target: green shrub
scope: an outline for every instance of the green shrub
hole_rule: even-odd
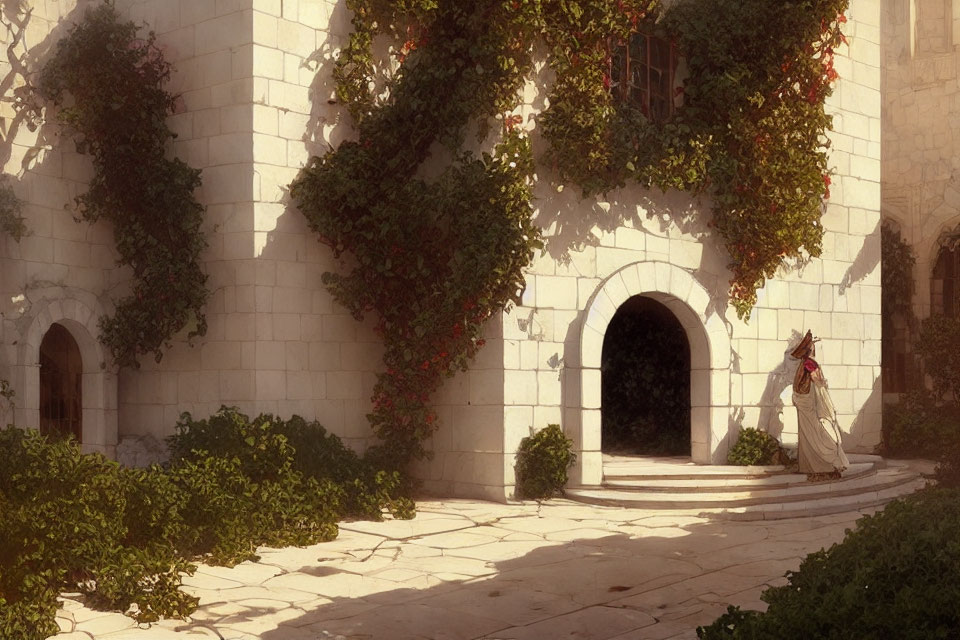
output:
[[[887,456],[939,458],[946,446],[955,439],[960,437],[960,410],[954,407],[938,405],[933,396],[924,389],[907,393],[899,403],[885,405],[883,414],[881,452]]]
[[[928,489],[888,505],[882,512],[861,518],[841,543],[807,556],[797,572],[787,572],[788,585],[767,589],[760,597],[770,605],[765,613],[745,612],[733,607],[709,626],[698,628],[698,637],[709,640],[763,639],[802,640],[833,638],[924,640],[931,638],[954,639],[960,637],[960,583],[955,579],[960,573],[960,489]]]
[[[955,436],[945,444],[939,456],[939,463],[936,468],[936,480],[941,487],[960,488],[960,436]]]
[[[568,479],[567,470],[575,461],[576,456],[572,451],[572,441],[566,438],[558,424],[550,424],[545,428],[521,441],[517,454],[515,467],[516,479],[516,494],[518,498],[534,499],[538,500],[547,499],[561,493]]]
[[[50,441],[37,432],[8,428],[0,432],[0,505],[4,517],[0,521],[0,597],[7,605],[0,608],[0,637],[33,639],[46,637],[58,629],[53,619],[60,590],[65,587],[85,593],[92,604],[126,611],[132,603],[137,605],[136,620],[148,622],[160,615],[186,616],[195,608],[196,600],[178,591],[182,573],[191,573],[194,567],[177,555],[170,540],[159,539],[143,549],[132,544],[126,504],[132,485],[132,473],[98,454],[82,454],[78,446],[69,439]]]
[[[414,517],[413,502],[402,493],[409,484],[395,472],[378,471],[318,425],[295,418],[286,422],[264,414],[251,421],[235,409],[224,408],[208,420],[194,421],[185,413],[171,442],[173,454],[170,466],[128,470],[97,454],[87,455],[70,439],[52,441],[36,432],[10,428],[0,431],[0,599],[0,638],[42,639],[59,631],[54,619],[60,590],[80,590],[94,607],[124,611],[141,622],[190,615],[198,600],[180,590],[182,573],[193,573],[192,558],[228,566],[256,557],[257,546],[307,545],[336,538],[338,520],[349,514],[380,518],[386,507],[397,517]]]
[[[727,464],[744,466],[755,465],[766,465],[775,464],[780,458],[780,444],[776,439],[764,431],[749,427],[740,429],[737,441],[728,453]]]
[[[322,483],[336,483],[343,492],[338,497],[344,515],[380,520],[385,507],[397,518],[411,518],[414,514],[412,501],[406,497],[410,490],[410,481],[397,471],[384,471],[375,461],[360,457],[316,421],[308,422],[297,415],[286,422],[269,414],[263,414],[251,420],[235,408],[222,407],[218,413],[205,420],[194,420],[189,413],[184,413],[176,426],[176,433],[168,439],[172,465],[209,456],[237,460],[241,472],[255,481],[273,480],[294,472]]]
[[[960,343],[960,317],[952,318],[938,315],[926,318],[922,323],[916,347],[923,360],[925,372],[932,378],[934,391],[938,399],[948,398],[952,400],[954,406],[960,407],[960,351],[957,347]]]

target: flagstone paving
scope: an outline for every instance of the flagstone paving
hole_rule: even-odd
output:
[[[710,623],[731,604],[763,609],[760,594],[765,587],[785,583],[784,572],[797,569],[804,555],[839,541],[860,516],[875,509],[814,517],[758,522],[714,520],[688,513],[595,506],[559,500],[544,504],[500,504],[462,500],[424,500],[414,521],[343,522],[338,540],[305,548],[261,549],[261,561],[228,568],[200,565],[195,575],[185,578],[186,590],[200,598],[200,606],[190,620],[169,620],[141,626],[121,614],[92,611],[69,597],[57,615],[63,631],[57,640],[180,640],[216,638],[224,640],[574,640],[657,640],[694,638],[697,625]]]

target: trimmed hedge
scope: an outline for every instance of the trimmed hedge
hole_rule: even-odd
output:
[[[755,639],[800,640],[831,639],[885,640],[891,638],[901,640],[960,639],[960,509],[960,489],[937,488],[924,490],[908,498],[892,502],[882,512],[861,518],[841,543],[807,556],[797,572],[787,572],[788,585],[766,589],[760,597],[770,605],[765,613],[731,607],[710,626],[697,628],[698,637],[707,640],[740,640]]]
[[[73,440],[50,440],[36,431],[8,428],[0,431],[0,601],[0,638],[43,639],[60,631],[54,619],[61,590],[81,591],[93,607],[123,611],[140,622],[190,615],[198,601],[181,590],[181,577],[194,571],[193,559],[228,566],[256,558],[257,546],[305,545],[333,539],[338,533],[337,521],[349,515],[380,519],[385,508],[398,517],[413,517],[413,501],[402,495],[409,485],[398,473],[378,471],[318,425],[295,417],[286,422],[265,414],[251,420],[235,409],[224,408],[208,420],[195,421],[185,413],[170,441],[173,456],[170,465],[136,469],[125,468],[97,454],[83,454]]]

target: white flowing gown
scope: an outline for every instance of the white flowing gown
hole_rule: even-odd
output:
[[[825,383],[815,379],[811,381],[810,392],[806,394],[793,393],[793,402],[798,412],[798,457],[799,473],[826,473],[845,470],[849,465],[849,461],[842,448],[841,432],[836,417],[836,412]]]

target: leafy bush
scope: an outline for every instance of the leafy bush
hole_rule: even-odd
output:
[[[774,464],[779,460],[780,444],[776,439],[764,431],[754,428],[741,428],[739,433],[738,440],[728,453],[728,464],[735,465],[765,465]]]
[[[549,498],[561,493],[568,479],[567,470],[575,461],[576,457],[572,450],[572,441],[565,437],[559,425],[552,424],[521,441],[517,454],[515,467],[516,479],[516,497],[540,500]]]
[[[943,447],[935,473],[936,480],[941,487],[960,488],[960,436],[955,436],[949,441]]]
[[[957,346],[960,342],[960,318],[951,318],[940,315],[935,315],[925,319],[922,323],[916,348],[923,359],[926,373],[931,376],[935,393],[939,399],[949,398],[956,407],[960,407],[960,350]]]
[[[378,467],[375,461],[360,457],[317,422],[308,422],[297,415],[286,422],[269,414],[262,414],[252,420],[235,409],[225,407],[209,419],[196,421],[186,412],[176,426],[176,434],[168,439],[172,464],[209,457],[237,459],[243,474],[258,482],[272,480],[295,473],[324,485],[338,484],[337,499],[345,515],[381,520],[384,505],[396,517],[413,518],[413,503],[405,496],[410,490],[409,479],[395,471],[387,472]]]
[[[84,455],[71,439],[52,441],[36,432],[9,428],[0,432],[0,623],[0,638],[46,639],[59,630],[54,620],[59,591],[66,588],[83,592],[92,606],[125,611],[141,622],[190,615],[198,600],[180,590],[182,574],[193,572],[192,557],[227,566],[256,557],[257,546],[307,545],[336,538],[338,520],[349,514],[380,518],[387,507],[398,517],[413,517],[413,502],[400,492],[409,487],[398,474],[378,471],[318,425],[296,417],[286,422],[264,414],[251,421],[235,409],[224,408],[208,420],[194,421],[185,413],[171,442],[174,454],[168,468],[126,469],[98,454]]]
[[[899,403],[885,405],[883,414],[881,451],[887,456],[939,458],[947,445],[955,439],[960,438],[960,410],[947,406],[939,406],[927,390],[918,390],[907,393]]]
[[[44,638],[59,630],[53,618],[60,589],[67,586],[85,593],[92,604],[125,610],[135,602],[140,610],[133,616],[141,621],[151,621],[162,615],[189,615],[197,600],[179,591],[181,574],[193,572],[193,566],[175,553],[173,540],[160,538],[141,548],[131,540],[126,502],[132,487],[132,473],[98,454],[86,455],[70,440],[49,441],[37,432],[8,428],[0,432],[0,505],[4,517],[0,521],[0,601],[0,627],[5,638]]]
[[[787,572],[788,584],[768,589],[760,597],[770,605],[766,612],[742,611],[733,606],[710,626],[698,628],[698,637],[709,640],[852,638],[899,639],[957,638],[960,627],[960,583],[956,580],[960,565],[960,489],[926,489],[908,498],[891,503],[882,512],[861,518],[841,543],[807,556],[797,572]]]

